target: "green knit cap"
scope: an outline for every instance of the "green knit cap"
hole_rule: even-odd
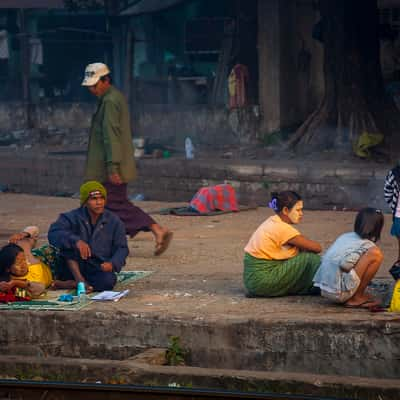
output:
[[[107,195],[107,192],[104,186],[100,183],[96,181],[89,181],[85,183],[80,187],[80,201],[81,205],[85,204],[91,194],[96,194],[93,192],[100,192],[102,196],[106,199]]]

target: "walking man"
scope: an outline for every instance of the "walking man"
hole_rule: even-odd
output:
[[[91,93],[98,98],[98,105],[91,124],[85,176],[85,180],[96,180],[102,182],[107,191],[107,208],[118,215],[125,225],[127,234],[132,238],[140,231],[152,231],[156,242],[154,254],[160,256],[169,246],[173,233],[166,228],[161,226],[142,210],[130,202],[127,196],[127,184],[136,178],[136,172],[128,106],[123,94],[112,85],[112,78],[109,68],[104,63],[95,63],[87,65],[82,86],[86,86]]]

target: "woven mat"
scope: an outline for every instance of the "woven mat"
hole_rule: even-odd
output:
[[[42,297],[29,301],[16,302],[7,304],[0,304],[0,310],[43,310],[74,311],[81,309],[94,302],[90,298],[92,294],[88,296],[88,300],[84,303],[79,303],[77,300],[72,302],[61,302],[56,300],[62,295],[69,293],[75,295],[75,291],[67,290],[50,290]],[[117,276],[117,283],[114,289],[115,291],[122,290],[128,284],[132,282],[143,278],[153,273],[153,271],[121,271]]]
[[[224,211],[213,211],[206,213],[200,213],[196,211],[189,207],[182,207],[164,208],[158,211],[158,214],[163,215],[189,216],[212,216],[230,213],[240,212],[257,209],[257,206],[247,206],[241,205],[239,207],[239,211],[230,211],[232,210]],[[157,212],[153,212],[154,215]]]

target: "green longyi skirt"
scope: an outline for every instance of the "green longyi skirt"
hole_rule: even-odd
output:
[[[243,276],[244,282],[248,295],[252,297],[272,297],[290,295],[302,295],[313,294],[313,284],[312,280],[320,264],[320,255],[308,252],[301,252],[295,257],[285,260],[267,260],[254,257],[245,252],[244,261],[244,271]]]

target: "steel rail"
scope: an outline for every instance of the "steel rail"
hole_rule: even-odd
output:
[[[138,386],[132,385],[91,384],[85,383],[70,383],[18,380],[6,380],[0,379],[0,399],[8,399],[29,400],[33,399],[48,400],[66,399],[81,400],[112,400],[116,399],[121,400],[206,400],[214,399],[223,400],[261,400],[336,400],[346,400],[315,396],[246,392],[226,391],[222,390],[161,387]]]

